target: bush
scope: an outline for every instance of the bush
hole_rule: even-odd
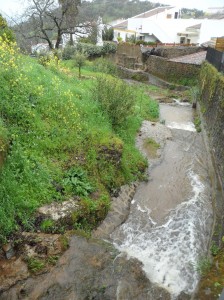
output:
[[[71,58],[75,55],[76,51],[76,47],[75,46],[67,45],[64,49],[62,53],[62,59],[64,60],[68,60],[73,59]]]
[[[105,54],[115,53],[117,51],[117,47],[116,43],[110,42],[104,42],[102,52],[103,50],[104,55]]]
[[[0,36],[4,39],[2,40],[6,40],[10,42],[14,42],[15,41],[15,37],[13,31],[10,29],[9,29],[6,21],[1,15],[0,13]]]
[[[115,53],[117,48],[116,44],[114,43],[106,42],[105,41],[103,46],[99,46],[91,44],[82,43],[78,43],[77,47],[77,51],[84,53],[90,58],[103,56],[110,53]]]
[[[107,74],[113,75],[117,75],[117,67],[114,63],[107,59],[103,58],[98,58],[100,59],[95,60],[92,69],[97,72],[101,72]]]
[[[135,96],[132,88],[125,83],[121,80],[114,78],[103,76],[98,76],[96,86],[94,90],[93,95],[100,104],[102,108],[108,115],[111,121],[112,126],[116,126],[122,123],[128,116],[132,114],[134,105]]]

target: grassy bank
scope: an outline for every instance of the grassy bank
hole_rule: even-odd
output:
[[[108,99],[114,102],[120,112],[131,96],[133,100],[130,109],[126,109],[121,121],[115,124],[112,117],[115,112],[113,107],[109,107],[99,101],[102,90],[98,88],[100,72],[94,72],[88,65],[83,72],[83,77],[80,81],[77,76],[78,70],[72,67],[71,63],[57,65],[53,58],[46,66],[42,66],[34,59],[20,55],[15,45],[1,41],[0,52],[0,96],[1,118],[0,126],[1,144],[1,156],[5,157],[0,176],[1,185],[0,190],[0,241],[4,242],[13,232],[23,229],[28,230],[35,230],[35,212],[37,208],[46,203],[70,199],[74,197],[79,198],[81,210],[80,215],[74,218],[74,226],[86,226],[91,230],[101,220],[105,217],[110,203],[110,194],[121,185],[132,181],[141,178],[146,165],[146,161],[135,147],[135,136],[143,119],[154,119],[158,117],[158,106],[145,95],[143,89],[128,87],[113,77],[107,76],[104,92]],[[119,86],[120,92],[120,101],[113,99]],[[109,93],[106,92],[110,85],[114,84]],[[126,90],[126,94],[122,94],[122,90]]]

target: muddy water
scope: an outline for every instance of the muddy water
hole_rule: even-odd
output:
[[[114,244],[119,250],[127,252],[129,256],[137,258],[143,263],[145,271],[150,280],[167,289],[174,299],[183,291],[188,294],[192,294],[195,289],[199,279],[197,269],[198,263],[202,257],[206,255],[213,222],[210,179],[209,181],[208,158],[201,134],[197,133],[193,124],[193,113],[190,105],[178,103],[172,104],[160,104],[160,110],[161,114],[160,118],[170,130],[172,138],[167,140],[160,161],[151,166],[149,173],[149,181],[140,185],[133,199],[129,217],[126,222],[116,229],[111,236]]]

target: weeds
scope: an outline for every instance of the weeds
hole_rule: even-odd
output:
[[[53,220],[51,219],[47,219],[45,220],[41,223],[40,228],[43,232],[49,233],[53,231],[55,227],[55,224]]]
[[[199,116],[196,116],[194,119],[194,124],[197,132],[201,132],[201,121]]]
[[[94,189],[92,185],[89,182],[86,175],[85,171],[80,168],[71,168],[65,175],[65,180],[64,178],[63,183],[66,189],[74,195],[83,196],[89,196],[87,195],[94,191]]]
[[[155,158],[157,155],[157,151],[160,147],[160,146],[156,141],[151,138],[147,138],[146,140],[145,138],[144,145],[144,146],[147,151],[149,155],[149,157]]]
[[[215,256],[219,253],[220,249],[218,245],[215,245],[217,244],[213,241],[211,246],[210,249],[212,255]]]
[[[30,257],[29,259],[28,257],[27,264],[28,264],[28,268],[32,273],[36,273],[42,270],[45,266],[44,262],[43,262],[36,258]]]
[[[197,263],[196,267],[196,271],[202,276],[204,276],[210,271],[212,264],[209,258],[205,257],[201,258]]]

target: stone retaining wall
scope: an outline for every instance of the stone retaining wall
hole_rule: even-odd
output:
[[[204,50],[200,47],[192,46],[176,46],[172,47],[168,46],[160,46],[162,47],[158,47],[157,50],[156,50],[160,57],[168,58],[168,59],[177,57],[191,54],[199,52]]]
[[[209,139],[214,156],[216,161],[216,165],[219,176],[222,183],[222,188],[224,191],[224,74],[220,73],[211,65],[207,61],[202,65],[202,69],[200,75],[200,83],[201,93],[200,98],[201,108],[202,114],[206,124],[206,129],[208,133]]]
[[[127,218],[129,214],[130,206],[130,204],[132,200],[136,190],[138,183],[131,183],[133,184],[122,186],[119,194],[118,197],[116,197],[112,198],[112,202],[110,210],[102,224],[98,227],[92,235],[95,238],[109,238],[109,236],[115,229],[117,227],[123,223]]]
[[[145,65],[145,71],[150,73],[162,79],[170,81],[178,81],[183,80],[187,78],[192,80],[196,79],[199,75],[200,71],[200,65],[199,65],[169,61],[165,58],[152,55],[146,60]]]
[[[200,47],[165,47],[163,46],[156,48],[157,53],[159,56],[152,55],[145,61],[141,53],[145,51],[145,47],[141,52],[141,47],[137,45],[123,44],[119,44],[117,50],[116,55],[114,60],[118,65],[128,69],[137,70],[142,70],[158,77],[164,80],[174,82],[180,82],[178,81],[189,79],[193,81],[198,77],[200,70],[200,65],[170,61],[167,59],[194,53],[199,52],[202,50]]]

